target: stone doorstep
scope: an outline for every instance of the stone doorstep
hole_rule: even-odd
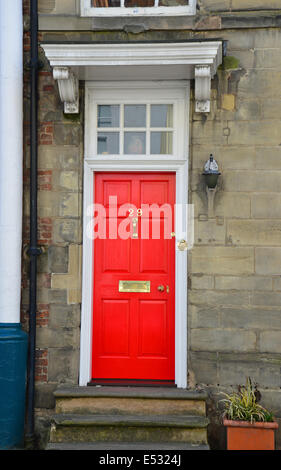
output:
[[[60,386],[54,393],[55,398],[57,398],[100,397],[133,398],[162,399],[198,400],[206,401],[208,394],[204,391],[172,388],[150,387],[124,387],[94,386],[83,387],[76,386],[72,387]]]
[[[55,392],[56,406],[56,414],[98,414],[103,415],[107,414],[114,415],[180,415],[198,415],[205,416],[206,412],[206,393],[192,390],[173,389],[156,387],[107,387],[92,387],[62,387]]]
[[[60,443],[49,443],[46,450],[113,450],[124,450],[128,451],[135,450],[141,450],[145,451],[154,450],[159,451],[163,450],[170,451],[174,450],[178,451],[185,450],[211,450],[207,444],[192,444],[181,442],[157,442],[153,443],[149,442],[84,442],[62,442]]]
[[[159,416],[119,415],[92,415],[58,414],[53,417],[51,426],[50,443],[61,442],[105,442],[103,441],[126,442],[130,441],[133,443],[146,441],[149,442],[179,442],[199,444],[207,444],[207,427],[209,420],[202,416],[179,416],[163,415]]]
[[[206,417],[185,415],[178,416],[164,415],[159,416],[117,415],[88,415],[66,414],[58,414],[53,417],[53,424],[56,426],[69,426],[82,427],[97,426],[136,427],[165,427],[188,428],[206,428],[210,421]]]

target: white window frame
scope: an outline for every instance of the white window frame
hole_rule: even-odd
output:
[[[188,160],[189,142],[188,138],[189,132],[189,80],[186,81],[148,82],[85,82],[85,151],[84,174],[83,245],[82,295],[80,358],[80,367],[79,386],[85,386],[91,380],[92,362],[92,326],[93,262],[94,256],[93,243],[87,235],[87,228],[92,216],[87,209],[94,201],[94,175],[96,171],[130,171],[143,172],[147,171],[164,172],[176,172],[176,204],[188,204]],[[93,110],[93,99],[101,93],[109,99],[108,94],[121,93],[127,95],[128,91],[135,91],[143,90],[144,95],[150,90],[156,93],[162,94],[163,99],[178,99],[180,95],[183,103],[182,113],[184,113],[180,123],[183,130],[183,139],[182,154],[178,154],[173,157],[161,158],[152,156],[148,159],[142,156],[135,155],[129,156],[102,156],[94,154],[91,139],[94,119]],[[187,252],[176,250],[175,297],[175,382],[178,388],[186,388],[187,384]],[[180,229],[180,221],[176,220],[176,234]]]
[[[144,7],[125,8],[124,5],[125,0],[120,0],[120,7],[116,7],[98,8],[91,6],[91,0],[80,0],[80,12],[81,16],[85,17],[124,16],[190,16],[196,14],[196,0],[189,0],[189,5],[183,6],[175,6],[171,7],[157,6],[144,8]],[[155,5],[157,5],[159,0],[155,0]]]

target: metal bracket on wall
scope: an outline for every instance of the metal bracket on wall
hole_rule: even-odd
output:
[[[58,81],[59,94],[61,99],[64,103],[64,113],[70,114],[79,112],[79,82],[75,74],[71,71],[69,67],[54,67],[53,72],[53,78]]]

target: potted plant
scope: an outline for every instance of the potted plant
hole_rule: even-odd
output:
[[[275,446],[275,431],[278,427],[277,423],[274,419],[273,414],[261,406],[258,402],[261,397],[256,385],[253,385],[250,378],[248,378],[245,386],[239,386],[238,391],[230,394],[222,393],[226,398],[220,401],[224,403],[223,419],[223,423],[227,430],[227,450],[274,450]]]

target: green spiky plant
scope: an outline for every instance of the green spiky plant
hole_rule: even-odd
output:
[[[256,384],[253,386],[251,379],[247,377],[246,386],[238,386],[238,392],[234,392],[230,394],[222,393],[226,398],[220,401],[224,403],[223,418],[235,421],[247,421],[252,423],[257,422],[273,422],[274,420],[273,414],[258,404],[258,400],[260,397],[260,393],[258,392]]]

